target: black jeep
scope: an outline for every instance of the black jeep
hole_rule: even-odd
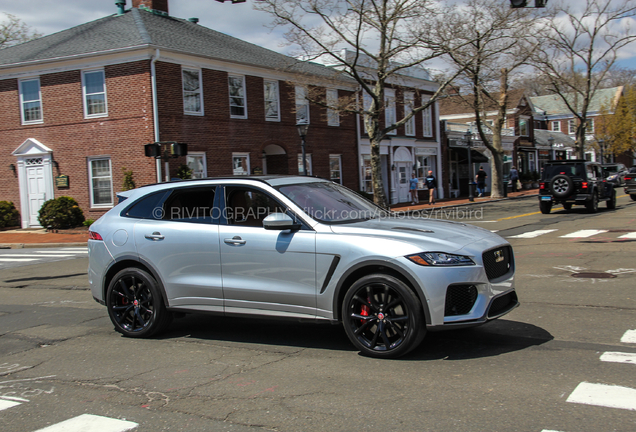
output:
[[[599,201],[605,201],[608,209],[614,209],[616,205],[616,194],[612,183],[607,182],[604,176],[604,172],[600,164],[583,160],[577,160],[550,161],[544,165],[540,184],[539,199],[540,209],[543,214],[550,213],[553,204],[562,204],[565,210],[569,211],[573,205],[585,205],[589,212],[597,212]]]

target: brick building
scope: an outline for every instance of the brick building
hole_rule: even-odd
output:
[[[349,95],[356,90],[356,85],[328,67],[294,59],[198,25],[196,19],[186,20],[168,16],[168,0],[133,0],[131,9],[125,10],[123,6],[113,15],[0,51],[0,166],[5,180],[0,186],[0,199],[13,201],[22,214],[22,227],[38,226],[37,213],[43,202],[54,197],[69,196],[76,198],[87,219],[96,219],[116,203],[115,194],[123,184],[123,168],[131,170],[137,186],[175,177],[179,165],[188,164],[196,177],[254,174],[297,174],[302,170],[300,162],[301,143],[296,124],[310,123],[306,144],[308,173],[337,181],[355,190],[359,190],[358,147],[355,116],[342,116],[316,105],[309,105],[303,95],[306,85],[324,88],[328,98]],[[188,156],[164,160],[145,157],[145,143],[176,141],[188,144]]]

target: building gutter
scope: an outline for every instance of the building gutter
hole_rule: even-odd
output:
[[[160,57],[160,50],[156,48],[155,54],[152,58],[151,63],[151,78],[152,96],[153,116],[154,134],[155,142],[159,142],[160,140],[159,118],[158,113],[157,80],[156,77],[156,68],[155,63]],[[157,182],[160,183],[161,181],[161,159],[156,157]]]

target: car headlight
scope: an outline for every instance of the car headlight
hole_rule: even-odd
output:
[[[607,180],[613,180],[617,179],[617,175],[612,175],[608,177]]]
[[[474,261],[470,258],[466,256],[437,252],[425,252],[423,253],[406,256],[407,259],[419,265],[428,266],[462,266],[475,265]]]

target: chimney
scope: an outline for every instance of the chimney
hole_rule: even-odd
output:
[[[144,7],[148,9],[163,12],[168,15],[168,0],[132,0],[132,7],[137,8]]]
[[[124,0],[116,0],[115,3],[118,9],[118,11],[117,15],[122,15],[125,13],[125,9],[126,1]]]

